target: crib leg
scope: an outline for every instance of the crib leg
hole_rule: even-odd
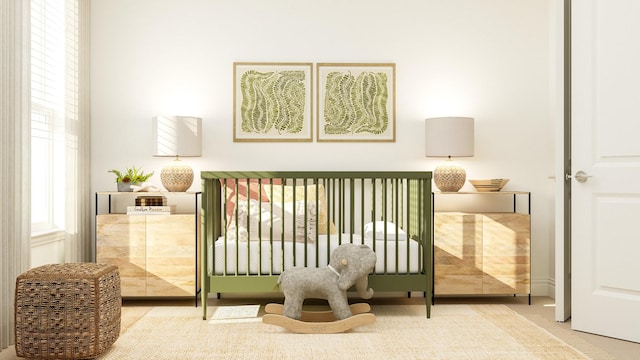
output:
[[[221,293],[216,293],[216,296],[218,300],[221,298]]]

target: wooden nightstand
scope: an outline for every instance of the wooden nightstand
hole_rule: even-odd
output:
[[[530,259],[531,239],[530,203],[531,197],[530,192],[512,191],[478,192],[433,193],[434,209],[438,198],[442,196],[453,197],[457,201],[473,201],[472,195],[482,203],[500,203],[497,210],[493,208],[489,211],[478,210],[457,212],[450,209],[446,211],[434,211],[434,296],[479,295],[528,295],[530,304],[531,298],[531,263]],[[527,201],[526,206],[519,206],[517,199],[525,197]]]
[[[172,193],[168,192],[96,192],[95,262],[119,266],[121,281],[121,292],[123,297],[181,297],[194,296],[197,304],[197,296],[200,290],[199,251],[200,222],[199,213],[201,192]],[[179,203],[174,214],[127,214],[127,206],[133,206],[137,196],[164,196],[169,204]]]

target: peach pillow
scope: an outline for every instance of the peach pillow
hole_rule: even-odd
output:
[[[221,184],[226,187],[226,207],[227,219],[232,219],[236,204],[236,183],[237,185],[238,199],[241,200],[251,200],[249,199],[258,200],[261,198],[261,202],[269,202],[269,198],[267,194],[269,186],[264,186],[271,184],[278,185],[282,183],[282,179],[262,179],[260,183],[258,179],[221,179]],[[260,197],[260,185],[262,185],[262,192]]]

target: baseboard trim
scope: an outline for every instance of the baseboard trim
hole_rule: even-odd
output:
[[[531,288],[532,296],[547,296],[555,299],[555,279],[547,278],[543,278],[539,279],[532,279]]]

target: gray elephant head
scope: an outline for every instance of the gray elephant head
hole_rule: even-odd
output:
[[[360,244],[345,243],[341,245],[332,252],[329,265],[337,271],[340,275],[338,282],[339,288],[344,291],[348,290],[354,284],[359,296],[364,299],[370,299],[373,295],[373,289],[368,288],[368,274],[373,271],[377,260],[375,253],[366,245]]]

